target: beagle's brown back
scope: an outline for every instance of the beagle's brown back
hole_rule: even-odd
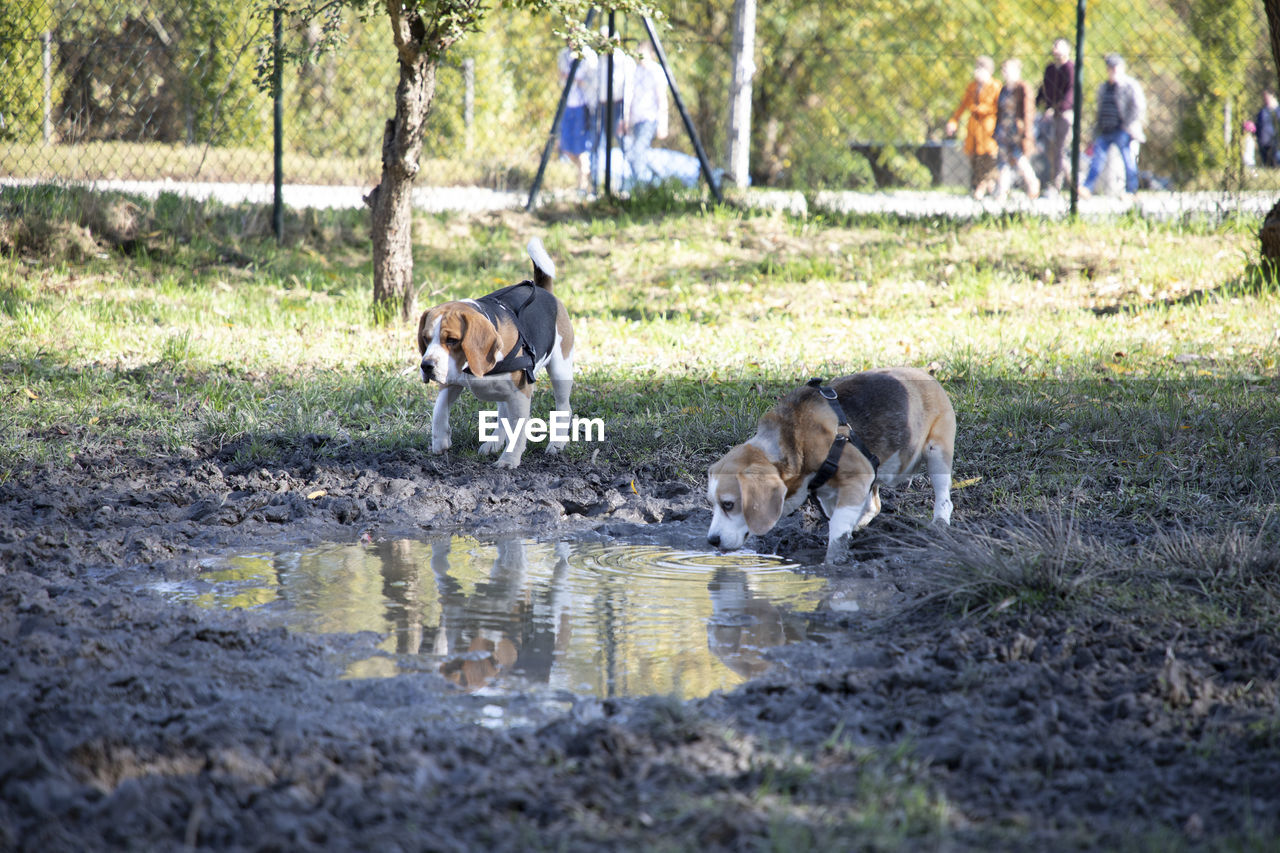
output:
[[[850,426],[873,452],[883,459],[902,449],[911,448],[932,431],[933,424],[925,422],[931,418],[954,416],[951,404],[945,392],[934,378],[921,369],[905,367],[878,368],[832,380],[830,384]],[[816,448],[824,453],[834,432],[834,422],[827,414],[831,407],[816,388],[805,386],[791,392],[775,406],[772,413],[782,420],[797,426],[793,431],[782,430],[779,437],[786,450],[801,455]],[[814,430],[805,426],[816,422],[826,426],[830,420],[829,428]],[[813,443],[815,448],[803,447],[803,443]]]
[[[894,367],[875,369],[839,379],[832,386],[851,426],[863,439],[873,452],[886,456],[897,450],[911,447],[934,430],[934,421],[948,418],[954,421],[954,413],[948,397],[937,381],[925,371],[914,368]]]

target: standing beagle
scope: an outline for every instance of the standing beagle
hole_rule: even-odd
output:
[[[851,532],[864,526],[880,511],[879,485],[894,486],[907,480],[925,465],[934,490],[934,520],[949,523],[952,511],[950,488],[956,420],[947,393],[931,375],[916,368],[894,367],[877,369],[832,380],[829,387],[820,387],[817,380],[789,394],[759,420],[755,437],[733,448],[709,469],[708,497],[714,509],[707,542],[725,551],[740,548],[749,532],[761,536],[813,494],[829,520],[828,563],[839,557]]]
[[[432,453],[443,453],[451,447],[449,410],[463,389],[469,389],[481,400],[496,401],[501,429],[496,440],[482,443],[480,453],[495,454],[507,438],[506,447],[495,463],[500,467],[518,467],[526,442],[535,373],[544,368],[551,379],[556,410],[569,417],[573,370],[573,334],[564,305],[552,293],[556,267],[536,236],[526,247],[533,263],[533,278],[478,298],[453,301],[426,310],[420,318],[417,340],[421,356],[420,369],[423,383],[435,382],[442,386],[434,406],[432,422]],[[559,453],[566,440],[550,440],[547,453]]]

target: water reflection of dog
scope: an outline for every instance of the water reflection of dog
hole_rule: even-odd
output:
[[[711,651],[733,671],[748,678],[756,677],[766,671],[772,664],[764,657],[763,650],[806,639],[803,619],[783,610],[751,590],[746,573],[737,569],[722,567],[717,569],[708,586],[712,607],[712,614],[707,623],[708,641]]]
[[[467,690],[476,690],[500,674],[515,673],[532,682],[549,682],[553,664],[568,646],[571,606],[566,581],[569,569],[567,545],[556,545],[556,559],[550,581],[529,585],[526,543],[518,538],[496,542],[497,553],[488,578],[468,593],[450,573],[451,539],[443,538],[431,542],[431,568],[439,595],[440,617],[436,626],[426,626],[422,651],[445,660],[440,669],[444,676]]]

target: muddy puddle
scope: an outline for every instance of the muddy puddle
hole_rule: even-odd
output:
[[[252,608],[293,629],[321,633],[374,632],[382,636],[376,655],[349,663],[348,677],[382,677],[410,671],[436,671],[468,691],[521,691],[542,686],[601,697],[663,694],[688,699],[731,688],[769,668],[768,649],[814,637],[808,617],[827,595],[826,581],[781,558],[745,553],[723,554],[682,550],[656,544],[508,539],[490,543],[456,536],[420,541],[405,539],[358,545],[329,545],[306,550],[242,553],[209,560],[196,580],[162,587],[164,594],[207,608]]]

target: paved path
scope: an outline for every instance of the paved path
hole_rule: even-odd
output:
[[[976,201],[967,196],[939,191],[897,191],[868,193],[823,191],[808,200],[801,192],[749,190],[736,196],[749,207],[776,209],[800,215],[815,212],[965,219],[1008,212],[1020,212],[1058,219],[1068,214],[1068,198],[1030,200],[1015,192],[1006,202]],[[1237,214],[1262,217],[1280,197],[1277,192],[1170,192],[1150,191],[1129,198],[1098,196],[1078,203],[1083,217],[1118,216],[1130,211],[1143,217],[1158,220],[1171,220],[1198,214],[1218,219]],[[273,187],[266,184],[158,181],[97,181],[95,188],[152,197],[168,192],[229,203],[272,203]],[[415,209],[430,212],[459,211],[479,212],[522,208],[528,199],[528,191],[500,191],[475,187],[417,187],[413,192]],[[292,208],[344,209],[362,207],[367,187],[286,184],[282,189],[285,204]],[[574,200],[575,194],[542,192],[539,203]],[[28,185],[41,182],[32,180],[4,178],[0,185]]]
[[[98,190],[113,191],[154,198],[163,193],[175,193],[202,200],[214,199],[227,204],[244,203],[270,204],[273,200],[273,186],[268,183],[245,183],[113,180],[101,180],[96,182],[68,182],[80,186],[92,186]],[[510,209],[524,205],[528,193],[501,192],[477,187],[420,187],[413,191],[415,208],[429,212]],[[283,202],[291,208],[344,209],[363,207],[363,197],[372,189],[364,186],[331,186],[287,184],[282,187]],[[35,185],[49,182],[33,179],[0,178],[0,185]]]

